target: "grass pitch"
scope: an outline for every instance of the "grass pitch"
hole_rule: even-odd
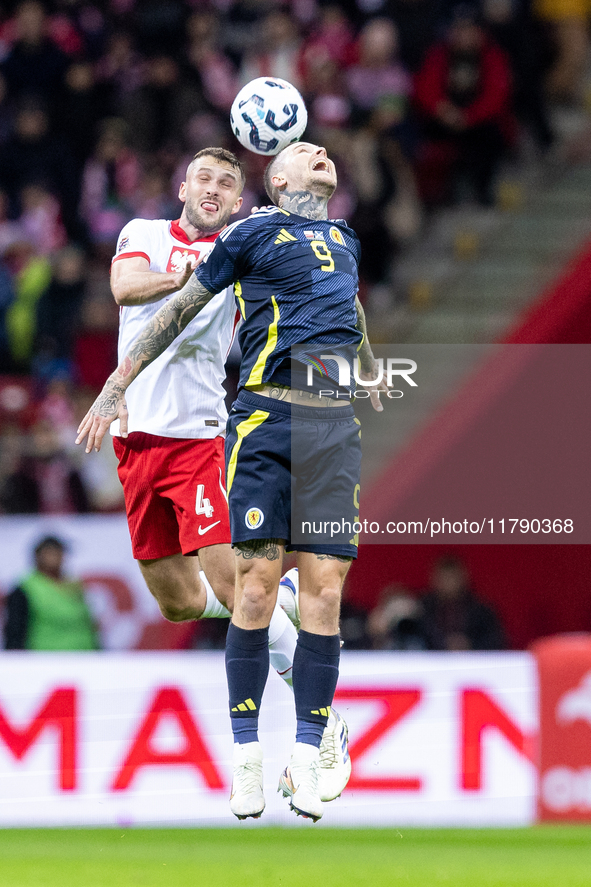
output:
[[[248,828],[241,830],[140,829],[52,830],[0,830],[0,887],[146,887],[307,887],[440,887],[589,887],[591,883],[591,827],[539,827],[522,830],[315,829],[309,822],[296,829]]]

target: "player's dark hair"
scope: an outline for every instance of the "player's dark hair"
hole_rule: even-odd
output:
[[[246,177],[243,165],[233,152],[220,147],[209,147],[201,150],[194,155],[190,165],[197,160],[206,156],[214,158],[217,162],[224,162],[230,165],[239,173],[241,181],[241,189],[245,187]]]

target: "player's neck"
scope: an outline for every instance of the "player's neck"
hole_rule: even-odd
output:
[[[280,194],[279,203],[280,208],[295,214],[314,220],[328,219],[327,203],[329,198],[325,195],[320,196],[305,190],[285,190]]]
[[[226,226],[224,225],[220,228],[214,231],[210,230],[204,230],[194,226],[187,218],[182,215],[181,216],[178,223],[179,227],[183,230],[186,235],[188,240],[192,242],[208,237],[219,232]]]

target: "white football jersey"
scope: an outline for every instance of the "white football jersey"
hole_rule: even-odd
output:
[[[128,430],[175,438],[212,438],[224,433],[227,417],[222,382],[225,376],[224,367],[239,317],[232,288],[228,287],[211,300],[167,349],[132,382],[126,394],[129,417]],[[150,271],[160,272],[181,271],[188,256],[202,257],[211,252],[218,233],[193,242],[189,241],[184,231],[176,221],[133,219],[120,232],[114,262],[129,257],[144,256],[148,261]],[[138,335],[170,296],[145,305],[121,307],[118,348],[120,362]],[[112,435],[119,435],[119,421],[111,425]]]

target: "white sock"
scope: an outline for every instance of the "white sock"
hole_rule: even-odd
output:
[[[200,571],[199,576],[206,590],[206,605],[200,619],[207,618],[228,618],[232,615],[228,610],[216,597],[212,587],[203,571]]]
[[[272,615],[269,627],[269,653],[271,665],[288,685],[292,688],[292,670],[294,654],[297,641],[297,631],[286,614],[277,603]]]

